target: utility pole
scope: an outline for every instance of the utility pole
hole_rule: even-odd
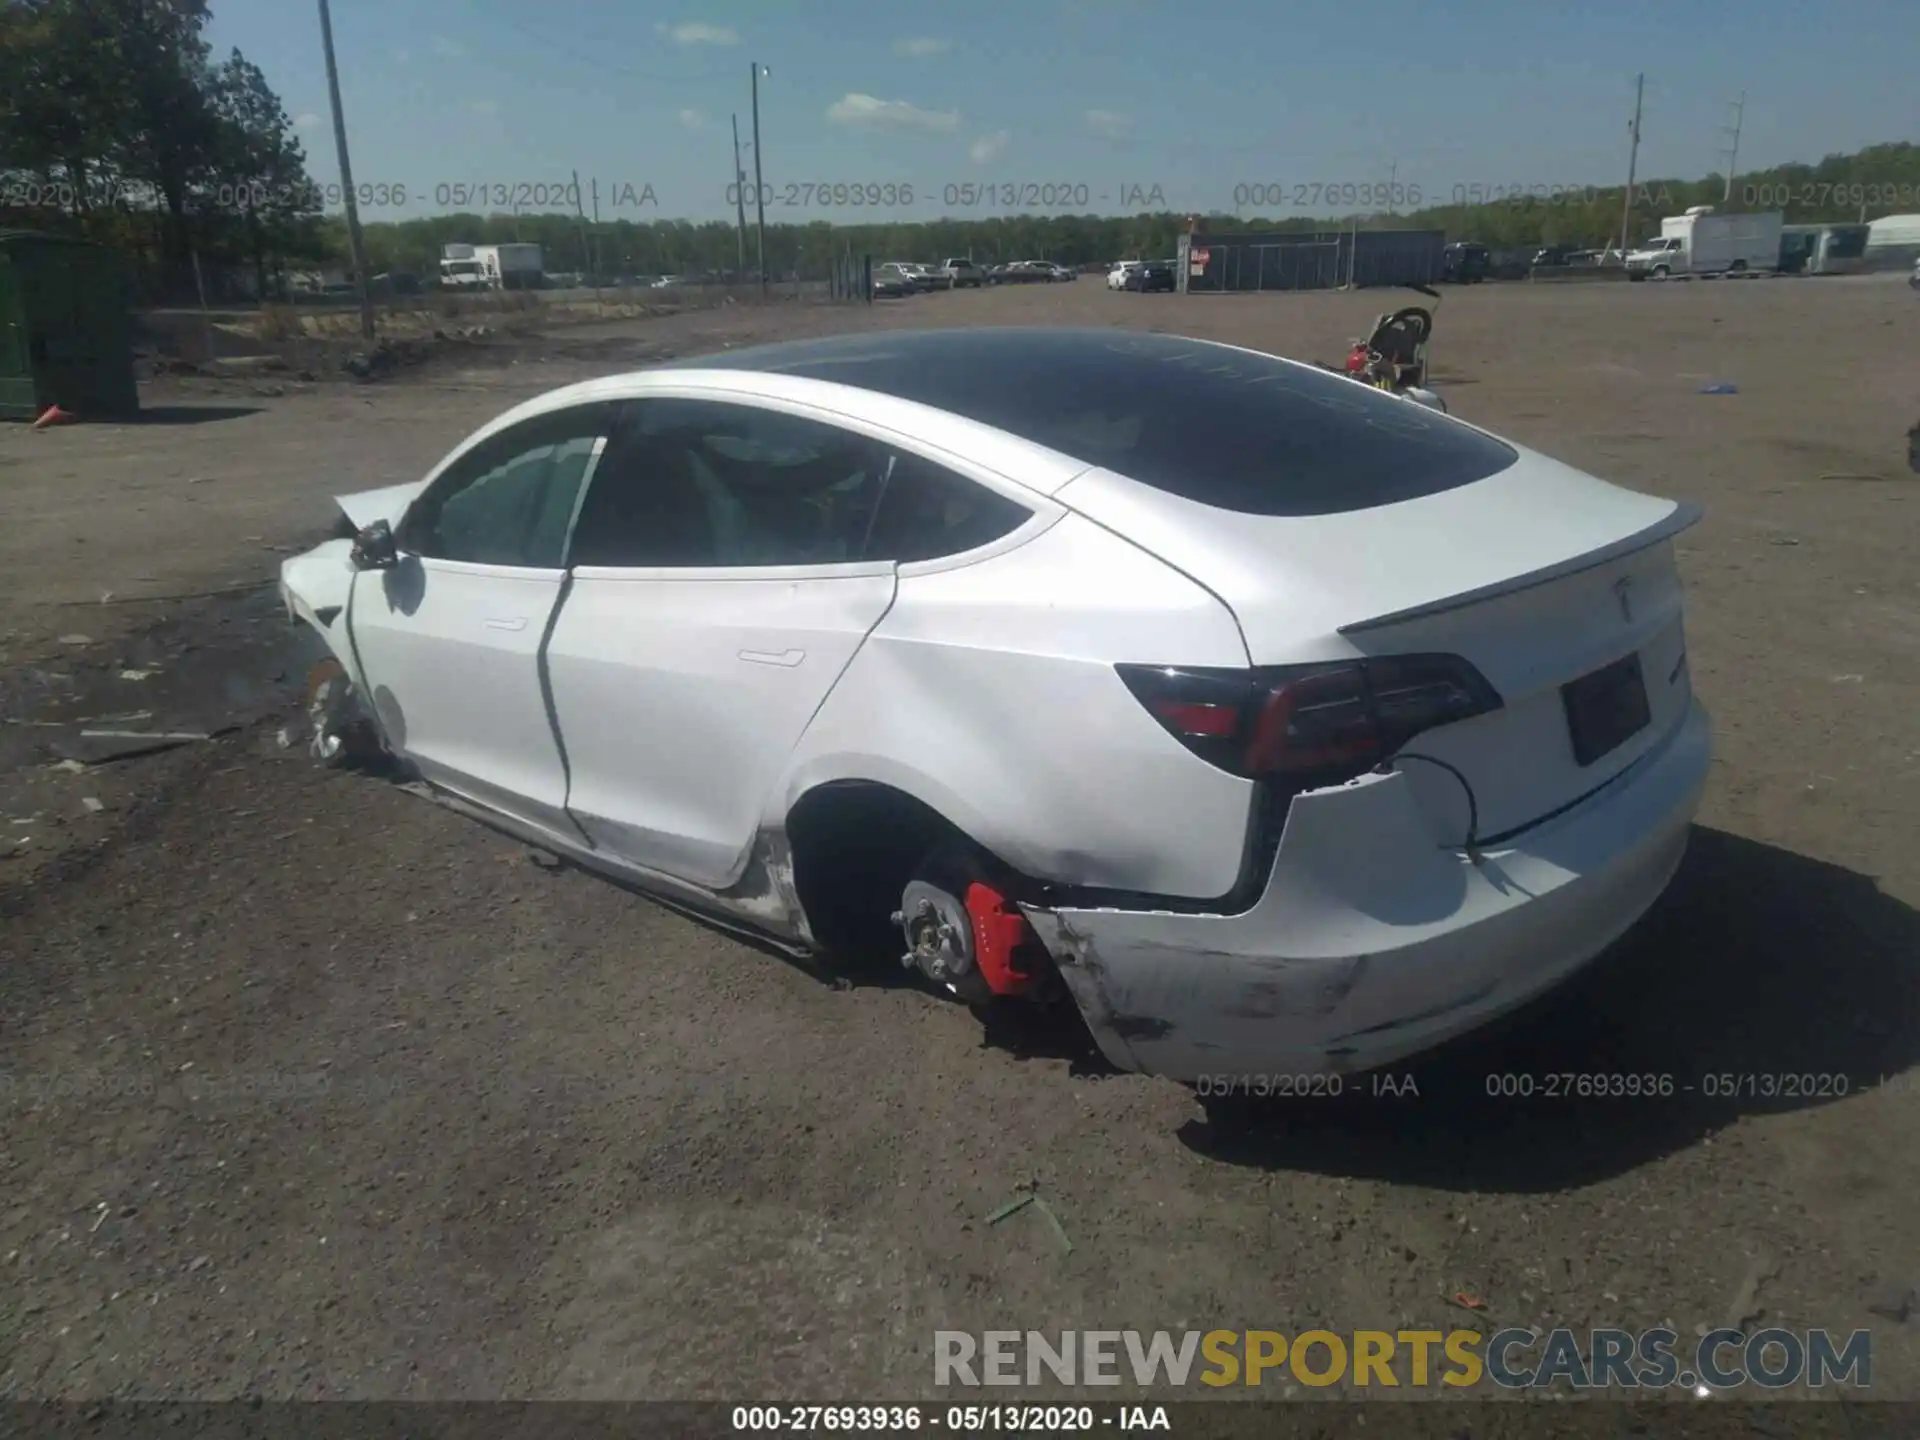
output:
[[[600,221],[600,214],[598,206],[598,184],[596,176],[591,182],[593,241],[592,259],[591,263],[597,289],[601,272],[599,261],[598,237]]]
[[[599,286],[592,259],[587,235],[583,196],[578,180],[578,171],[574,169],[572,179],[572,188],[576,206],[576,213],[579,230],[580,258],[589,282],[595,292],[597,311],[600,304]]]
[[[768,292],[768,278],[766,270],[765,251],[764,190],[762,172],[762,152],[759,117],[758,82],[763,68],[755,61],[752,65],[752,145],[755,170],[757,229],[757,260],[763,300]]]
[[[350,167],[347,137],[339,84],[328,0],[319,0],[319,12],[326,69],[351,257],[355,269],[361,316],[363,338],[371,344],[376,334],[364,240],[358,213]]]
[[[1631,127],[1631,144],[1629,170],[1623,207],[1623,219],[1621,237],[1622,262],[1629,248],[1634,185],[1637,177],[1637,155],[1641,137],[1641,125],[1644,89],[1644,71],[1636,78],[1636,105]]]
[[[1723,203],[1730,203],[1731,199],[1744,113],[1746,94],[1744,90],[1733,106],[1733,124],[1729,127],[1722,127],[1722,134],[1730,134],[1730,141],[1725,153],[1727,159]]]
[[[744,212],[744,193],[745,179],[740,157],[740,145],[736,112],[732,117],[734,186],[736,194],[737,226],[737,273],[744,275],[746,246],[746,226]]]
[[[1396,185],[1397,175],[1397,156],[1391,162],[1388,192],[1388,211],[1390,215],[1396,213],[1397,202],[1395,198],[1397,191]]]

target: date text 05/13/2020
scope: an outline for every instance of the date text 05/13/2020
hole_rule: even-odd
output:
[[[578,182],[570,177],[547,180],[494,180],[478,177],[469,180],[439,181],[430,189],[434,205],[438,208],[460,210],[479,205],[508,210],[554,210],[572,213],[586,208],[639,209],[659,208],[659,201],[653,185],[644,181],[592,179]]]
[[[1101,1430],[1173,1430],[1164,1405],[960,1405],[945,1407],[917,1405],[800,1405],[746,1405],[733,1407],[729,1418],[731,1432],[808,1434],[856,1431],[898,1433],[942,1430],[957,1435],[983,1433],[1089,1433]]]

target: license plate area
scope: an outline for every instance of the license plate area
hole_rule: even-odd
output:
[[[1562,695],[1576,764],[1585,769],[1610,753],[1651,724],[1651,711],[1639,654],[1636,652],[1563,686]]]

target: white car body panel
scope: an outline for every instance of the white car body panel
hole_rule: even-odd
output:
[[[1342,627],[1521,577],[1644,531],[1677,512],[1676,503],[1607,485],[1537,453],[1523,451],[1518,462],[1495,476],[1437,495],[1343,515],[1265,518],[1208,507],[1102,470],[1088,469],[1057,496],[1063,503],[1140,542],[1188,575],[1201,576],[1239,615],[1255,664],[1272,664],[1351,655],[1338,636]],[[1435,416],[1432,425],[1457,423]]]
[[[893,565],[833,567],[834,572],[577,569],[548,651],[547,666],[571,781],[567,809],[596,847],[630,862],[720,891],[735,883],[748,863],[768,797],[776,790],[788,757],[860,644],[892,603],[896,584]]]
[[[283,562],[279,586],[282,602],[290,617],[314,626],[349,673],[357,677],[357,664],[346,641],[347,627],[343,619],[357,575],[350,558],[354,541],[335,538]]]
[[[1195,761],[1128,693],[1112,667],[1128,660],[1149,664],[1179,653],[1198,665],[1244,666],[1247,656],[1231,617],[1217,599],[1124,540],[1071,515],[1026,545],[976,565],[902,565],[899,596],[804,735],[767,821],[772,826],[813,786],[843,778],[881,781],[923,801],[1025,874],[1058,883],[1204,898],[1228,893],[1242,865],[1255,785]]]
[[[1032,521],[980,550],[927,563],[773,569],[528,571],[407,558],[393,570],[354,573],[342,540],[284,562],[281,587],[290,613],[321,629],[362,690],[389,743],[465,810],[665,897],[808,951],[814,945],[786,852],[786,818],[817,787],[847,780],[885,784],[930,806],[1046,896],[1023,907],[1111,1061],[1176,1077],[1357,1071],[1416,1052],[1555,983],[1611,943],[1661,892],[1678,862],[1709,765],[1708,723],[1692,694],[1672,536],[1695,518],[1680,506],[1612,487],[1530,451],[1493,477],[1423,498],[1340,515],[1274,519],[1210,509],[944,410],[795,373],[678,367],[572,385],[516,407],[471,436],[420,483],[339,497],[354,524],[393,523],[450,464],[506,426],[572,405],[658,396],[741,402],[829,422],[920,455],[1028,507]],[[1500,709],[1420,734],[1409,748],[1472,776],[1473,805],[1442,765],[1404,764],[1293,798],[1268,872],[1251,870],[1264,787],[1202,761],[1158,723],[1115,672],[1119,663],[1233,670],[1419,652],[1462,655],[1501,693]],[[1589,766],[1575,764],[1559,687],[1628,653],[1640,656],[1652,722]],[[867,360],[896,342],[879,333],[857,340]],[[1408,426],[1451,423],[1411,408]]]
[[[1421,735],[1417,749],[1473,774],[1481,836],[1491,836],[1525,824],[1603,783],[1642,754],[1689,703],[1680,583],[1668,537],[1698,512],[1601,483],[1539,455],[1524,452],[1519,463],[1491,478],[1441,494],[1350,515],[1281,518],[1232,515],[1099,471],[1090,471],[1063,490],[1060,498],[1123,533],[1150,536],[1146,546],[1187,573],[1204,576],[1239,620],[1253,664],[1268,665],[1411,653],[1457,654],[1471,662],[1505,699],[1501,710]],[[1640,654],[1653,718],[1649,728],[1587,769],[1574,762],[1560,686],[1635,651]],[[1437,766],[1421,766],[1408,780],[1419,802],[1463,838],[1469,821],[1458,782]],[[1563,574],[1576,556],[1593,562]]]
[[[565,579],[565,571],[518,569],[409,558],[397,567],[360,575],[350,611],[352,644],[371,689],[370,707],[390,747],[415,765],[429,782],[536,824],[567,832],[565,771],[550,721],[540,674],[540,651]]]

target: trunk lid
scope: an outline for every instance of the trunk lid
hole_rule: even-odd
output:
[[[1670,538],[1699,518],[1694,509],[1615,487],[1537,454],[1521,451],[1520,462],[1483,481],[1402,503],[1330,516],[1262,518],[1204,506],[1105,472],[1091,472],[1065,485],[1056,498],[1135,541],[1212,590],[1236,615],[1254,665],[1280,665],[1394,654],[1443,653],[1465,657],[1501,693],[1503,709],[1420,735],[1408,748],[1460,768],[1474,789],[1480,841],[1494,841],[1582,798],[1632,764],[1683,718],[1693,698],[1685,658],[1681,589]],[[1598,758],[1577,756],[1562,686],[1630,656],[1638,656],[1650,722]],[[1404,771],[1441,837],[1455,843],[1467,833],[1467,807],[1459,781],[1437,765],[1409,764]]]

